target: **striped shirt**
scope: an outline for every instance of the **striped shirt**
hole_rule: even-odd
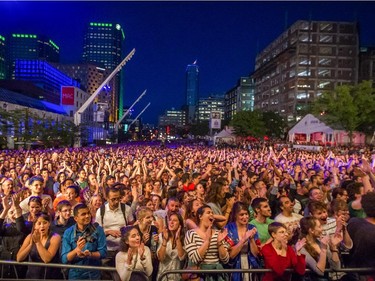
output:
[[[204,256],[205,257],[201,257],[198,250],[202,245],[204,241],[195,231],[194,229],[187,231],[185,238],[184,243],[187,254],[190,261],[195,264],[215,264],[219,263],[220,259],[219,254],[218,244],[217,240],[219,231],[215,229],[211,238],[209,247]],[[229,254],[227,254],[224,259],[221,260],[221,262],[226,263],[229,261]]]

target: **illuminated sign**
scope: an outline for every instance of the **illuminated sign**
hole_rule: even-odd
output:
[[[74,105],[74,87],[71,87],[63,86],[61,89],[62,102],[60,103],[63,105]]]

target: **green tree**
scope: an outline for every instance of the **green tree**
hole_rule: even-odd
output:
[[[284,119],[280,115],[272,111],[262,112],[262,119],[265,125],[265,132],[267,136],[274,138],[284,138],[286,127],[287,129],[287,124]]]
[[[371,81],[365,81],[355,86],[347,85],[337,86],[333,91],[324,92],[314,103],[312,108],[315,115],[320,115],[324,122],[325,122],[329,125],[339,127],[349,132],[350,142],[352,142],[353,133],[355,130],[364,132],[363,126],[364,127],[369,124],[373,124],[375,121],[375,91],[372,85]]]
[[[263,137],[266,132],[262,114],[258,109],[253,111],[241,111],[236,114],[231,121],[229,125],[233,126],[235,135],[245,137],[249,136],[258,137]]]
[[[191,125],[189,130],[192,135],[197,136],[205,136],[209,134],[209,122],[210,121],[207,120],[194,124]]]

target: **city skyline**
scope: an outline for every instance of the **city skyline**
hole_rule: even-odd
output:
[[[151,101],[151,106],[142,116],[144,122],[156,124],[158,116],[171,107],[180,108],[185,102],[185,68],[196,60],[200,70],[200,97],[206,97],[210,94],[224,93],[232,88],[241,76],[246,76],[253,72],[256,54],[274,40],[288,27],[298,20],[358,21],[360,25],[360,46],[375,46],[375,17],[371,14],[375,7],[375,2],[226,2],[13,2],[0,2],[0,9],[4,14],[0,19],[0,35],[4,36],[10,33],[23,33],[42,34],[51,38],[60,48],[61,63],[77,63],[81,61],[85,28],[89,22],[102,22],[119,23],[125,31],[124,56],[133,48],[137,48],[136,54],[123,70],[125,79],[125,105],[131,105],[145,88],[148,92],[134,109],[137,115],[147,103]]]

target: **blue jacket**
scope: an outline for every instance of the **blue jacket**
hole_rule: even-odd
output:
[[[61,258],[63,263],[67,264],[68,263],[67,257],[68,253],[75,249],[77,245],[76,241],[78,237],[82,236],[83,232],[79,231],[75,224],[66,230],[63,237],[62,246]],[[107,254],[106,237],[103,228],[100,226],[96,226],[96,231],[91,235],[94,237],[93,242],[87,242],[83,250],[89,250],[90,252],[94,252],[99,251],[101,259],[105,258]],[[101,276],[100,270],[95,270],[69,269],[69,280],[99,280]],[[83,258],[75,257],[70,263],[74,265],[80,265],[101,266],[101,260],[96,259],[92,259],[88,257]]]

